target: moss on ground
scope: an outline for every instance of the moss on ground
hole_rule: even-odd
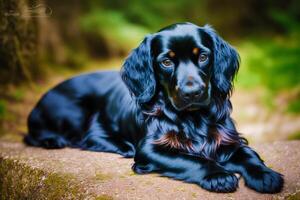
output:
[[[80,189],[79,185],[74,181],[74,177],[70,175],[63,175],[54,173],[50,173],[50,174],[38,169],[33,169],[29,167],[24,164],[19,163],[15,160],[7,159],[0,158],[0,199],[84,199],[83,193]]]
[[[94,199],[99,200],[113,200],[113,197],[112,197],[108,195],[105,194],[103,195],[98,196]]]
[[[297,192],[286,197],[285,199],[290,200],[299,200],[300,198],[300,191]]]
[[[106,174],[99,172],[97,172],[95,176],[96,180],[98,181],[105,182],[103,181],[111,180],[113,177],[114,176],[110,174]]]
[[[296,132],[288,136],[288,140],[300,140],[300,132]]]

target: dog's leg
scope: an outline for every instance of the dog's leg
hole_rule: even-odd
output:
[[[283,180],[282,175],[265,166],[263,162],[257,153],[248,146],[242,146],[236,151],[228,161],[224,163],[223,167],[224,166],[226,170],[239,173],[242,175],[245,180],[245,185],[259,192],[266,193],[275,193],[280,192],[283,186]]]
[[[201,186],[201,187],[210,191],[219,192],[232,192],[236,190],[238,186],[238,180],[236,176],[231,172],[227,171],[222,167],[216,164],[215,162],[200,158],[188,155],[176,153],[171,151],[161,151],[157,149],[155,144],[152,143],[153,140],[148,138],[141,142],[137,150],[135,157],[135,163],[133,166],[133,170],[137,173],[143,173],[156,172],[160,173],[165,176],[170,177],[188,182],[195,183]]]
[[[89,134],[83,141],[80,145],[80,147],[84,150],[96,151],[101,152],[109,152],[121,154],[123,156],[127,158],[131,158],[134,156],[135,152],[133,145],[128,142],[125,142],[112,137],[103,137],[103,133],[98,132],[94,132],[96,133]]]
[[[90,126],[85,136],[81,142],[79,143],[79,147],[85,150],[88,150],[102,152],[109,152],[121,154],[123,156],[128,158],[133,157],[135,153],[135,149],[133,145],[129,142],[124,140],[124,139],[117,135],[108,133],[102,126],[102,123],[98,121],[99,113],[96,113],[92,118],[91,123],[90,121]]]

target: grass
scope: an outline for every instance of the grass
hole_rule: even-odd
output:
[[[295,100],[290,102],[287,108],[287,110],[290,114],[291,113],[295,114],[300,113],[300,100],[298,99]]]

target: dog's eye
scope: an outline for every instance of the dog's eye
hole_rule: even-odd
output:
[[[204,62],[208,59],[208,55],[206,54],[200,54],[199,60],[201,61],[199,62]]]
[[[173,62],[169,59],[166,59],[162,61],[161,64],[165,67],[172,67],[173,66]]]

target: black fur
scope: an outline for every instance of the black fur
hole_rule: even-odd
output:
[[[24,139],[28,145],[50,148],[76,147],[87,150],[118,153],[126,157],[134,157],[135,162],[132,169],[139,174],[154,172],[183,181],[197,184],[210,191],[221,192],[234,192],[238,186],[238,180],[234,173],[241,174],[247,186],[259,192],[266,193],[273,193],[280,192],[283,186],[283,180],[282,175],[265,166],[262,160],[247,144],[246,140],[240,137],[230,116],[231,108],[230,95],[233,87],[232,82],[239,67],[239,57],[237,52],[208,26],[199,27],[190,23],[174,24],[155,33],[147,36],[140,45],[127,58],[120,72],[98,72],[77,76],[62,83],[55,87],[43,96],[31,113],[28,119],[29,134]]]

